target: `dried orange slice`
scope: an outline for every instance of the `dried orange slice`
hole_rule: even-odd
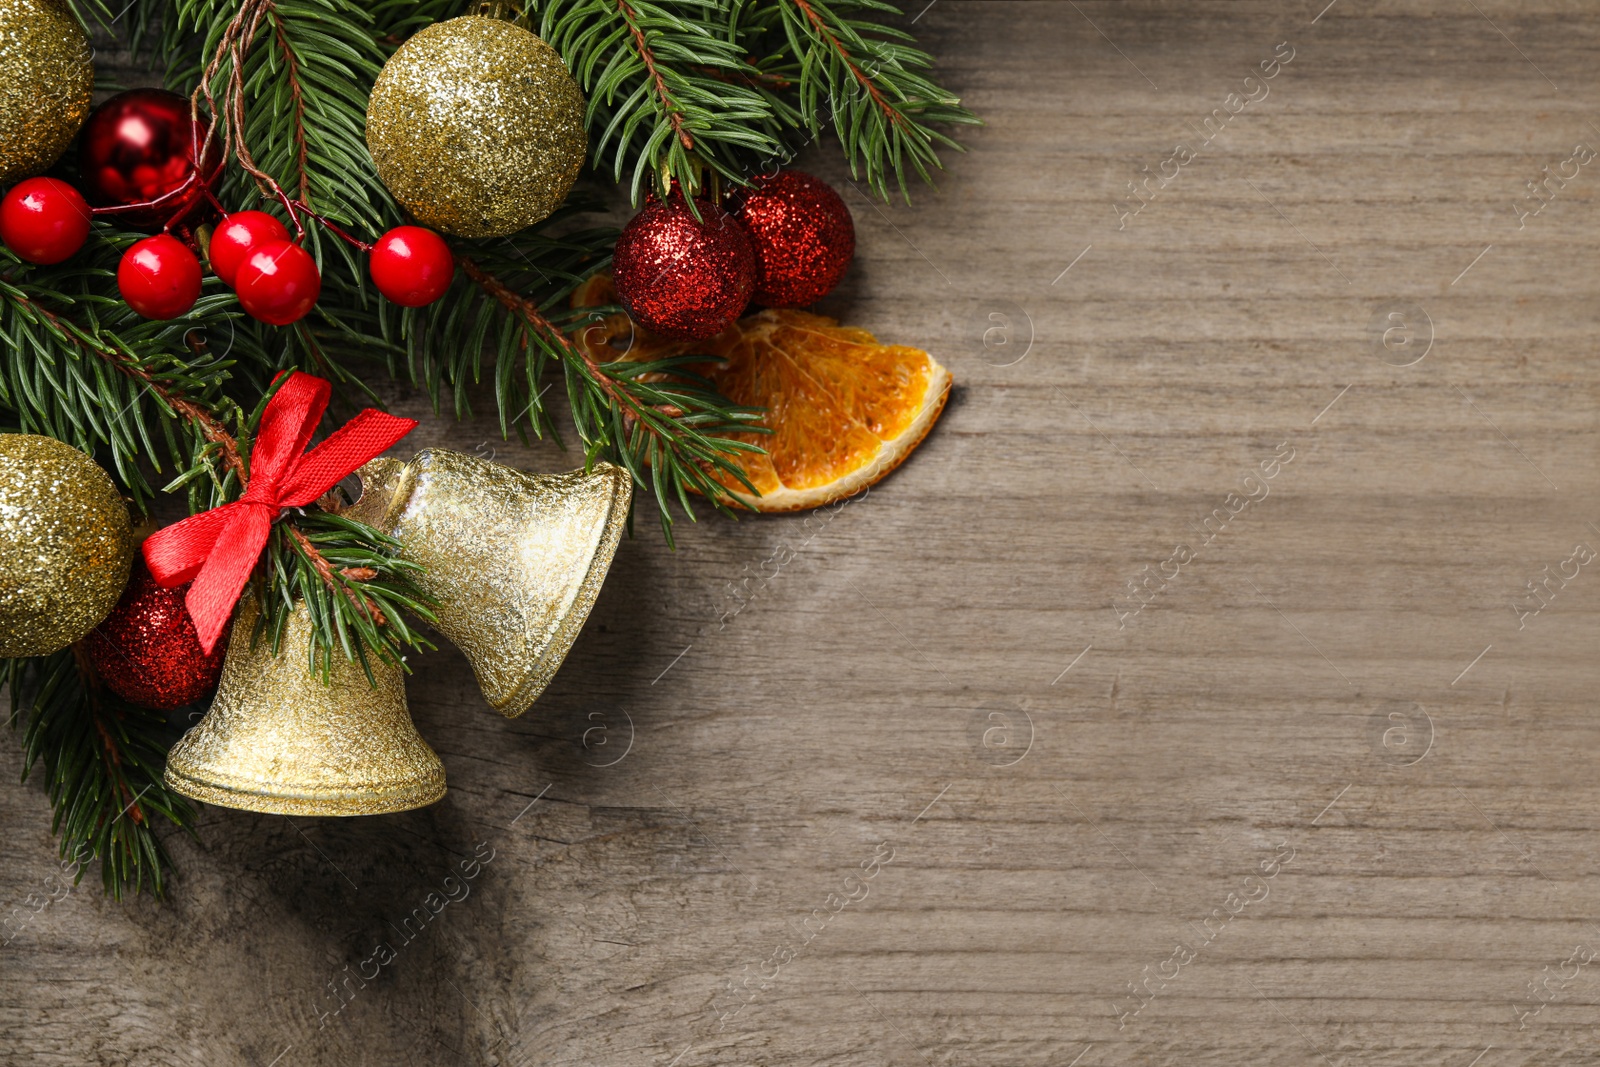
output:
[[[897,467],[925,436],[945,407],[951,383],[950,373],[925,352],[911,347],[880,344],[868,331],[839,326],[835,320],[798,310],[766,310],[745,319],[704,345],[719,360],[701,371],[734,403],[767,408],[763,422],[773,433],[747,436],[768,454],[739,454],[737,458],[760,495],[752,498],[733,478],[721,478],[734,498],[758,511],[777,512],[819,507],[870,487]]]
[[[800,311],[772,309],[745,318],[711,340],[697,344],[670,341],[650,334],[617,314],[579,329],[577,339],[596,359],[650,360],[691,353],[708,355],[709,361],[696,369],[733,403],[767,409],[763,422],[773,433],[740,435],[766,450],[766,455],[742,453],[732,456],[761,495],[753,496],[733,477],[719,476],[731,499],[762,513],[816,508],[863,490],[893,471],[924,438],[945,407],[951,384],[951,374],[922,349],[880,343],[868,331],[838,325],[836,320]],[[575,307],[615,301],[609,278],[596,276],[574,295]]]
[[[690,353],[701,347],[689,342],[680,342],[661,337],[633,324],[626,313],[617,311],[607,315],[596,315],[570,331],[574,342],[592,358],[601,362],[619,360],[646,362]],[[576,309],[619,304],[611,273],[597,273],[584,281],[571,295],[571,306]]]

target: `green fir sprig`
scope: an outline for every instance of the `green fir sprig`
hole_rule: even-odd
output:
[[[161,493],[181,496],[191,514],[238,499],[248,481],[249,443],[278,373],[297,368],[334,380],[346,401],[370,395],[375,374],[409,379],[460,418],[467,418],[469,388],[491,382],[501,435],[555,435],[563,395],[587,463],[606,458],[623,466],[655,498],[669,542],[673,513],[692,515],[694,495],[725,509],[723,486],[738,480],[753,493],[737,459],[752,450],[761,412],[731,404],[695,373],[692,356],[641,362],[606,358],[573,340],[573,332],[607,308],[572,308],[573,293],[609,263],[615,231],[583,220],[613,182],[637,205],[647,191],[713,194],[787,162],[802,145],[834,135],[855,179],[881,198],[934,175],[953,128],[977,120],[937,83],[894,7],[879,0],[503,0],[496,6],[556,46],[586,94],[591,175],[556,216],[505,239],[451,242],[461,268],[445,297],[427,308],[402,309],[379,298],[367,281],[364,246],[408,217],[378,180],[363,135],[367,94],[384,61],[418,28],[480,8],[454,0],[136,0],[114,12],[105,0],[69,0],[77,14],[136,50],[146,46],[170,89],[192,95],[211,116],[225,170],[214,194],[225,208],[274,211],[317,258],[324,284],[316,311],[292,327],[274,328],[244,315],[234,294],[209,275],[195,308],[173,322],[144,321],[119,300],[116,261],[141,234],[100,218],[84,251],[58,267],[30,266],[0,249],[0,428],[55,436],[90,453],[113,473],[137,511],[148,511]],[[161,715],[135,709],[110,693],[74,649],[49,656],[0,662],[31,770],[42,768],[64,854],[93,850],[108,893],[165,889],[167,858],[155,826],[192,827],[193,807],[160,784],[160,765],[173,731]],[[362,663],[402,663],[408,650],[429,647],[415,623],[431,610],[388,537],[347,517],[333,498],[276,522],[255,579],[265,605],[260,636],[275,643],[296,600],[307,603],[313,624],[312,663],[325,672],[338,655]],[[207,232],[178,229],[203,254]]]
[[[191,831],[196,813],[190,801],[166,788],[161,778],[169,735],[163,715],[133,706],[97,684],[92,671],[74,648],[50,656],[0,660],[0,683],[10,692],[13,725],[22,727],[26,778],[36,766],[42,770],[53,811],[52,824],[62,857],[94,855],[99,860],[105,893],[119,900],[125,891],[162,893],[169,857],[155,827],[162,824]]]
[[[307,606],[312,628],[309,667],[326,681],[337,657],[361,663],[370,683],[373,679],[370,656],[387,665],[409,670],[404,659],[406,649],[429,650],[435,646],[407,620],[407,615],[432,623],[434,603],[416,587],[414,580],[422,566],[397,558],[399,543],[368,526],[317,506],[286,522],[275,524],[269,540],[265,611],[260,617],[261,634],[277,655],[290,616],[301,602]]]

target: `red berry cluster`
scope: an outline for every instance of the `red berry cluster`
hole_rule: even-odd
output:
[[[87,121],[78,165],[90,201],[67,181],[43,177],[26,179],[0,198],[0,238],[17,257],[36,264],[59,264],[78,252],[86,242],[94,215],[107,214],[137,228],[160,231],[129,246],[118,265],[118,289],[127,305],[144,318],[166,320],[187,314],[199,298],[202,282],[200,243],[185,221],[214,219],[221,210],[212,191],[223,167],[213,142],[208,142],[209,122],[196,125],[188,99],[159,90],[136,90],[110,98]],[[285,327],[309,314],[321,292],[321,276],[316,262],[274,215],[252,209],[223,216],[205,250],[215,277],[235,291],[241,307],[256,320]],[[414,308],[438,300],[453,281],[454,259],[444,240],[434,232],[414,226],[395,227],[369,247],[297,203],[284,198],[284,205],[298,231],[302,214],[371,255],[370,266],[377,291],[397,304]]]
[[[241,307],[258,320],[282,327],[297,321],[311,310],[320,294],[321,276],[313,256],[291,240],[285,224],[266,212],[250,210],[225,215],[212,235],[207,253],[213,274],[236,291]],[[76,253],[87,240],[92,210],[73,186],[54,178],[32,178],[14,187],[0,202],[0,238],[17,257],[38,264],[58,264]],[[127,304],[146,319],[171,319],[187,313],[199,297],[202,267],[194,251],[178,238],[164,232],[138,241],[127,250],[118,267],[118,287]],[[452,283],[455,260],[446,242],[436,232],[415,226],[399,226],[385,233],[370,249],[370,267],[376,289],[393,303],[418,308],[439,299]]]
[[[277,326],[286,326],[304,317],[314,306],[321,291],[321,276],[313,256],[290,240],[287,228],[275,217],[262,211],[243,211],[225,216],[213,233],[208,251],[214,275],[234,289],[242,308],[255,319]]]
[[[625,228],[614,251],[614,274],[618,297],[634,320],[651,331],[677,340],[702,341],[726,329],[753,303],[771,307],[803,307],[814,303],[838,285],[853,258],[855,237],[851,213],[836,192],[824,182],[799,170],[756,177],[749,188],[737,191],[721,205],[697,198],[693,211],[680,193],[648,204]]]

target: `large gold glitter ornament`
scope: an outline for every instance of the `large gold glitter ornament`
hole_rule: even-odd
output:
[[[43,172],[57,161],[88,115],[94,78],[89,40],[64,0],[0,0],[0,183],[7,184]]]
[[[251,646],[258,610],[254,597],[247,593],[234,624],[217,693],[206,716],[171,748],[164,775],[165,783],[177,792],[208,803],[257,812],[315,816],[355,816],[402,811],[434,803],[446,793],[445,771],[437,756],[417,732],[408,714],[402,672],[368,656],[376,686],[370,684],[361,667],[335,652],[329,684],[312,671],[309,660],[310,618],[303,601],[291,614],[276,657],[266,634]]]
[[[489,237],[510,234],[547,217],[565,199],[588,152],[582,93],[557,52],[533,33],[502,20],[481,16],[466,16],[427,26],[409,39],[388,59],[371,90],[365,136],[379,176],[392,194],[424,224],[464,237]]]
[[[610,464],[598,463],[593,470],[549,475],[530,474],[458,452],[426,448],[409,463],[381,457],[360,468],[364,495],[346,514],[374,526],[400,541],[400,557],[424,566],[417,585],[437,602],[435,628],[467,655],[489,704],[509,718],[525,712],[550,681],[582,628],[609,567],[628,514],[632,483],[626,471]]]
[[[127,582],[134,550],[129,514],[110,477],[86,454],[53,438],[26,434],[0,434],[0,658],[35,656],[57,652],[88,634],[115,606]]]

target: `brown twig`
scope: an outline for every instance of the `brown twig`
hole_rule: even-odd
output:
[[[284,524],[289,534],[329,591],[343,597],[378,626],[386,625],[387,620],[371,599],[361,595],[336,579],[333,567],[308,538],[291,521]],[[345,568],[336,573],[348,580],[355,579],[360,572],[370,572],[370,577],[377,574],[369,568]]]
[[[533,301],[517,293],[494,275],[486,271],[468,256],[461,256],[457,262],[465,275],[505,308],[522,318],[536,329],[546,334],[568,350],[575,349],[570,340],[545,317]]]
[[[299,238],[305,231],[299,215],[307,214],[326,225],[309,207],[308,149],[305,130],[303,93],[298,78],[298,64],[281,23],[277,18],[275,0],[244,0],[235,16],[227,25],[191,99],[192,116],[198,125],[199,102],[202,96],[216,121],[211,124],[200,150],[209,150],[220,127],[224,157],[231,155],[252,178],[263,195],[282,203]],[[273,35],[283,56],[294,110],[294,132],[299,198],[291,198],[273,176],[258,165],[244,137],[246,122],[244,66],[264,19],[271,19]],[[227,69],[224,79],[223,103],[219,109],[212,87],[226,63]]]
[[[653,83],[657,97],[667,113],[675,134],[685,149],[694,150],[694,140],[685,128],[682,112],[673,99],[655,59],[654,53],[637,22],[637,16],[627,0],[617,0],[618,10],[628,26],[634,41],[636,51]]]
[[[305,128],[305,107],[302,90],[298,77],[298,62],[286,36],[282,21],[274,16],[273,21],[274,36],[285,63],[285,74],[294,107],[294,139],[296,146],[296,163],[299,180],[298,184],[299,200],[304,203],[310,201],[310,192],[308,172],[308,149]]]
[[[63,323],[61,319],[41,304],[24,296],[10,298],[26,305],[48,323],[49,327],[58,338],[102,360],[124,375],[146,386],[171,410],[194,425],[207,441],[218,444],[226,467],[235,472],[242,484],[246,479],[246,467],[235,439],[217,418],[201,405],[160,383],[130,355],[114,347],[93,344]]]

